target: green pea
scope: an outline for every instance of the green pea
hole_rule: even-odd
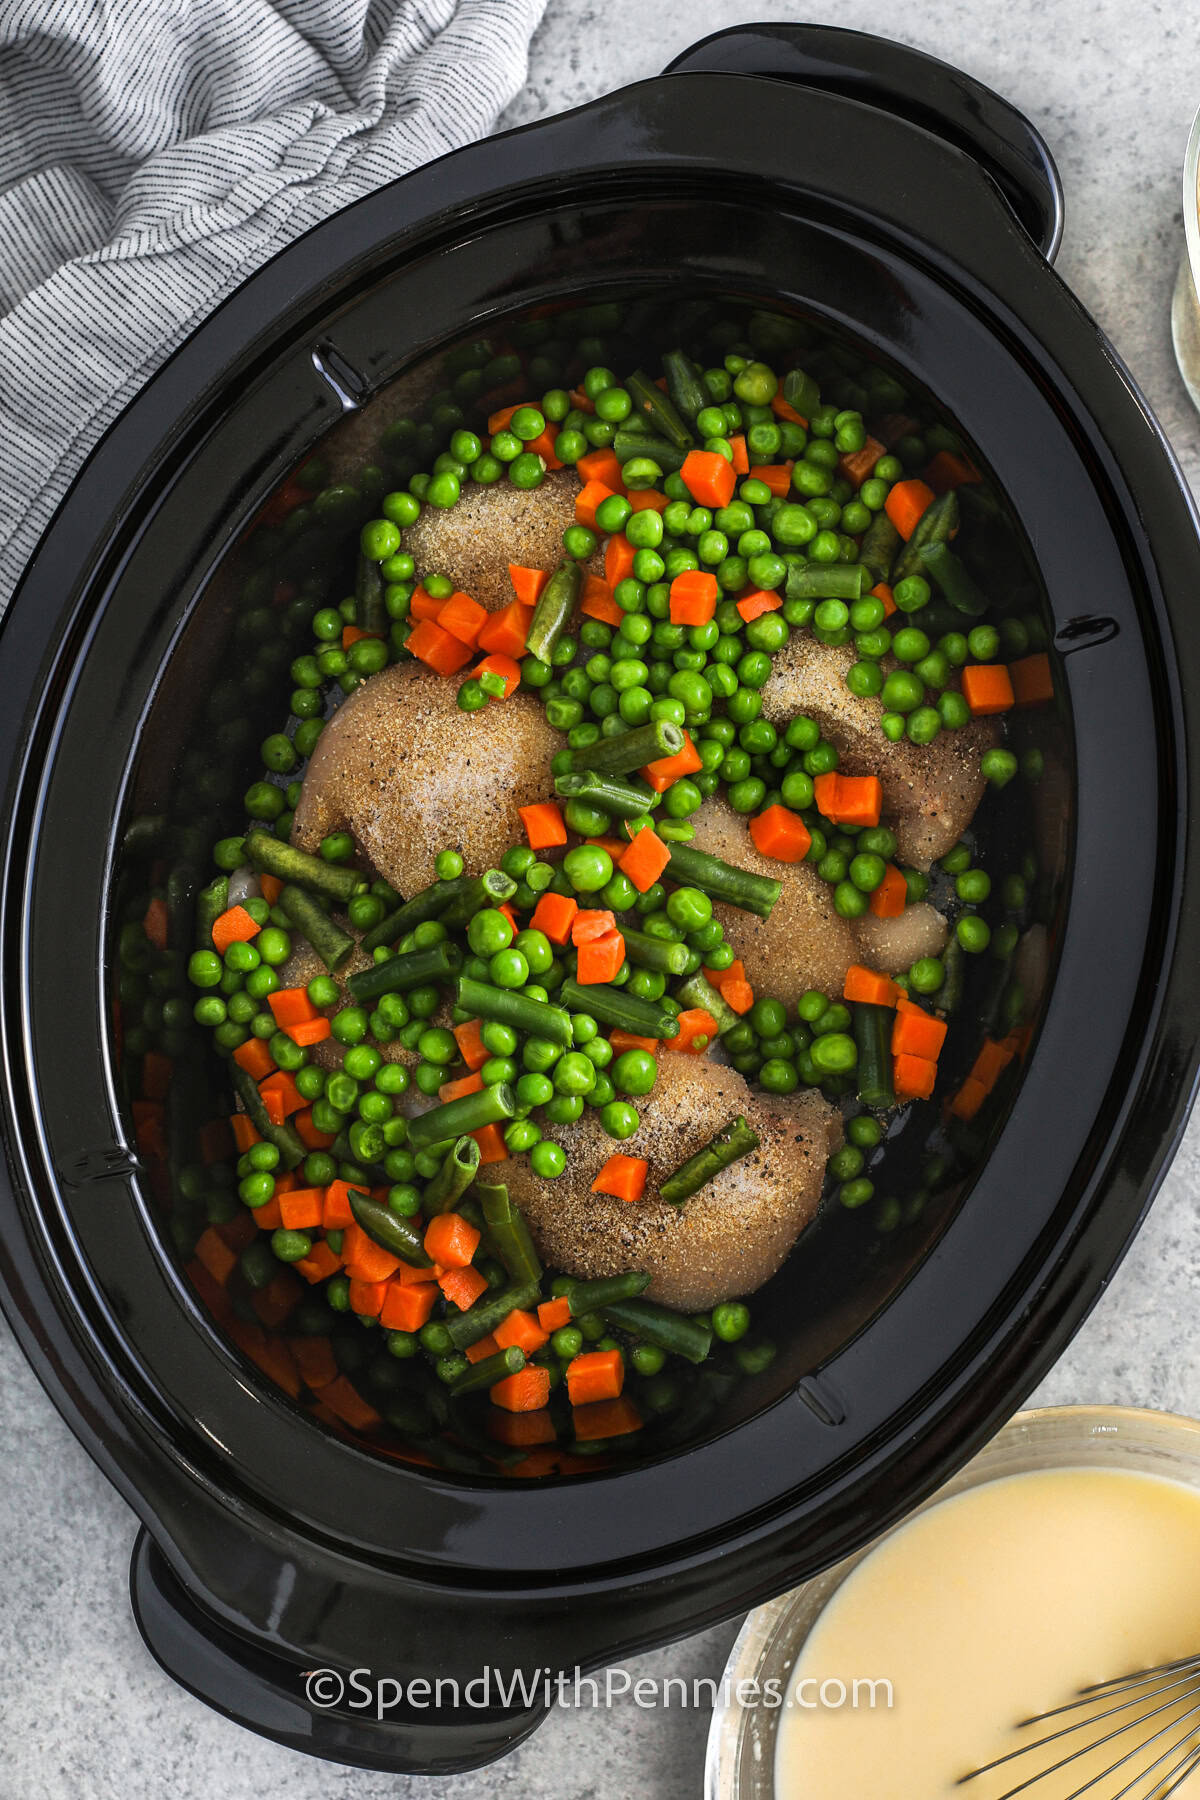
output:
[[[613,865],[610,853],[597,846],[582,845],[569,850],[563,860],[562,867],[567,879],[577,892],[586,893],[595,892],[604,887],[613,876]]]
[[[564,1172],[566,1165],[566,1156],[560,1145],[550,1140],[544,1139],[532,1148],[529,1156],[530,1164],[535,1174],[544,1179],[556,1179]]]
[[[631,1049],[622,1053],[613,1063],[611,1077],[614,1087],[620,1092],[634,1096],[648,1095],[653,1088],[657,1073],[657,1063],[653,1055],[641,1049]]]
[[[990,930],[986,922],[976,915],[966,915],[958,920],[956,927],[956,936],[963,949],[971,954],[979,954],[987,948],[991,938]]]
[[[926,957],[917,960],[909,969],[908,976],[910,988],[917,993],[930,994],[935,993],[942,987],[945,977],[944,965],[939,957]]]

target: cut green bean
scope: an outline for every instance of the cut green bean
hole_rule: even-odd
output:
[[[229,1070],[232,1085],[248,1116],[260,1136],[277,1147],[285,1167],[290,1170],[296,1168],[308,1152],[295,1130],[288,1122],[278,1126],[270,1119],[254,1078],[237,1064],[231,1061]]]
[[[713,1335],[711,1328],[686,1315],[641,1299],[634,1298],[609,1304],[601,1308],[604,1317],[612,1324],[672,1354],[679,1355],[694,1363],[702,1363],[711,1350]]]
[[[857,1077],[859,1098],[866,1107],[882,1111],[895,1105],[895,1095],[892,1074],[891,1034],[895,1018],[894,1008],[861,1002],[853,1006],[853,1029],[858,1051]]]
[[[457,1138],[488,1125],[510,1120],[515,1116],[517,1105],[514,1091],[508,1083],[495,1083],[480,1090],[446,1102],[414,1117],[409,1124],[408,1142],[414,1152],[434,1144]]]
[[[420,987],[440,985],[457,976],[464,958],[457,944],[447,939],[428,947],[395,955],[349,977],[346,983],[346,990],[357,1003],[373,1002],[386,993],[401,993]]]
[[[682,417],[670,392],[670,375],[668,371],[668,394],[664,392],[643,370],[637,370],[627,380],[625,385],[641,414],[655,431],[680,449],[685,450],[694,443],[693,435]],[[702,392],[693,377],[694,384],[704,404]],[[679,352],[674,360],[678,367]]]
[[[551,663],[555,646],[573,614],[583,580],[582,566],[577,560],[567,558],[550,578],[536,604],[527,639],[527,652],[546,664]]]
[[[692,361],[681,349],[665,352],[661,359],[670,399],[682,419],[694,426],[699,413],[709,404],[708,395],[695,371]]]
[[[468,880],[441,915],[441,921],[450,929],[465,927],[477,912],[486,908],[494,908],[509,900],[516,891],[516,882],[501,869],[486,869],[480,876]]]
[[[964,992],[966,956],[962,945],[956,935],[952,933],[942,953],[944,975],[942,984],[934,996],[934,1005],[938,1011],[948,1014],[954,1012],[961,1003]]]
[[[355,939],[324,912],[315,897],[289,882],[282,888],[277,902],[293,925],[307,940],[332,973],[341,968],[355,947]]]
[[[460,876],[451,880],[435,882],[392,911],[362,938],[362,948],[368,952],[392,944],[423,922],[440,918],[468,887],[473,878]]]
[[[479,1199],[490,1246],[513,1280],[525,1282],[537,1282],[542,1274],[541,1264],[524,1216],[511,1198],[505,1184],[476,1184],[475,1192]]]
[[[195,910],[197,942],[200,946],[210,951],[213,947],[212,929],[217,919],[228,908],[228,875],[220,875],[197,893]]]
[[[562,1007],[533,999],[518,991],[498,988],[463,975],[458,981],[458,1005],[471,1016],[507,1024],[514,1029],[568,1048],[573,1041],[570,1017]]]
[[[438,1172],[425,1186],[422,1196],[421,1210],[427,1217],[454,1209],[476,1176],[481,1162],[481,1148],[474,1138],[464,1135],[458,1139],[448,1152]]]
[[[616,432],[613,443],[613,450],[622,465],[636,457],[649,457],[659,465],[665,473],[679,472],[687,453],[687,448],[677,444],[666,435],[652,436],[623,428]]]
[[[867,577],[870,587],[887,582],[902,541],[899,532],[884,511],[876,514],[860,541],[859,560],[867,571]]]
[[[789,601],[810,599],[815,600],[829,598],[851,602],[861,597],[867,572],[862,561],[854,563],[797,563],[789,567],[786,582],[786,597]]]
[[[957,528],[959,517],[959,505],[955,491],[952,489],[934,500],[920,518],[907,542],[899,552],[890,577],[892,586],[912,575],[922,573],[923,567],[921,552],[927,545],[947,541]]]
[[[750,911],[763,918],[768,918],[782,891],[782,885],[778,880],[739,868],[684,844],[672,843],[668,873],[673,880],[698,888],[711,897]]]
[[[678,1036],[679,1026],[674,1015],[659,1005],[607,984],[580,984],[569,978],[563,981],[559,993],[564,1006],[573,1012],[586,1013],[606,1024],[623,1029],[634,1035],[668,1039]]]
[[[555,778],[556,793],[563,799],[576,799],[595,806],[616,818],[629,818],[642,816],[660,804],[660,796],[644,784],[628,780],[614,774],[605,774],[591,768],[572,770]]]
[[[607,775],[612,774],[627,774],[660,759],[677,755],[684,748],[684,734],[680,727],[666,720],[658,719],[573,752],[573,770],[583,773]]]
[[[723,1170],[760,1147],[760,1138],[740,1115],[726,1124],[706,1146],[688,1159],[660,1185],[660,1197],[671,1204],[680,1205],[694,1195]]]
[[[577,1319],[615,1304],[636,1298],[651,1284],[652,1275],[643,1271],[627,1271],[611,1276],[585,1281],[571,1280],[564,1285],[573,1318]]]
[[[357,869],[331,863],[282,841],[269,832],[256,828],[249,832],[245,840],[246,858],[257,871],[269,873],[285,882],[343,903],[368,890],[369,884],[365,876]]]
[[[619,928],[625,945],[626,958],[634,965],[670,975],[682,975],[689,964],[692,955],[684,941],[664,940],[639,931],[622,922]]]
[[[455,1349],[463,1350],[487,1336],[515,1309],[526,1309],[536,1304],[541,1295],[536,1281],[521,1282],[513,1281],[502,1288],[489,1291],[464,1312],[449,1314],[443,1322]]]
[[[356,603],[356,625],[369,635],[382,636],[386,634],[389,623],[384,601],[384,582],[379,563],[366,558],[360,553],[358,558],[355,589]]]
[[[454,1396],[491,1387],[508,1376],[518,1373],[525,1367],[526,1359],[524,1352],[517,1345],[510,1345],[469,1366],[451,1380],[448,1386],[450,1394]]]
[[[718,1034],[723,1035],[741,1022],[739,1015],[728,1004],[701,971],[697,971],[675,991],[678,1002],[685,1008],[700,1008],[706,1010],[716,1021]]]
[[[921,566],[937,585],[948,602],[960,613],[974,617],[980,616],[987,610],[988,601],[961,560],[955,554],[946,541],[927,544],[919,551]]]
[[[784,401],[807,421],[820,406],[820,389],[815,379],[802,370],[794,369],[785,375],[783,385]]]
[[[423,1268],[432,1267],[432,1260],[424,1248],[420,1230],[409,1220],[393,1212],[386,1204],[356,1190],[350,1190],[349,1203],[355,1219],[366,1235],[374,1242],[410,1266]]]

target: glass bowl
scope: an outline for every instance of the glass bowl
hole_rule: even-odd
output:
[[[705,1800],[773,1800],[776,1728],[784,1708],[757,1702],[773,1682],[785,1692],[795,1663],[824,1608],[845,1579],[882,1539],[878,1539],[803,1585],[750,1613],[731,1651],[708,1736]],[[923,1511],[954,1495],[1004,1476],[1068,1468],[1098,1468],[1159,1475],[1200,1489],[1200,1422],[1164,1412],[1111,1406],[1074,1406],[1020,1411],[969,1464],[916,1511]]]

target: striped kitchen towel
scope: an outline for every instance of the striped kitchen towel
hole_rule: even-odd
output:
[[[161,362],[256,266],[330,213],[430,159],[489,131],[526,77],[528,44],[546,0],[0,0],[0,615],[65,490],[101,434]]]

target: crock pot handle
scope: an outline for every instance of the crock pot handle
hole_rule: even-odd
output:
[[[1059,175],[1045,140],[1024,115],[972,76],[909,46],[855,30],[803,23],[732,27],[700,41],[669,64],[666,74],[705,72],[756,75],[811,86],[868,104],[928,130],[973,157],[994,180],[1021,225],[1047,260],[1053,262],[1063,233],[1063,195]]]

